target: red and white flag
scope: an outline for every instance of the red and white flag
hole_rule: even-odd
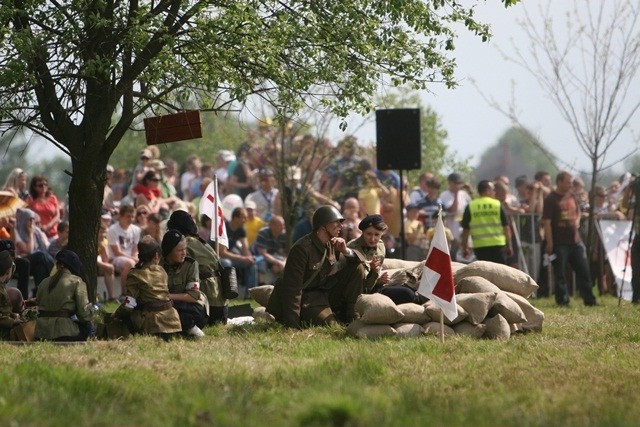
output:
[[[217,192],[217,190],[214,179],[207,187],[200,200],[199,207],[199,213],[207,215],[208,217],[212,219],[211,230],[211,240],[216,241],[220,244],[228,248],[228,238],[224,220],[223,210]],[[217,211],[217,215],[213,214]]]
[[[418,293],[430,299],[440,307],[444,315],[452,322],[458,315],[454,286],[450,254],[443,221],[440,213],[435,227],[435,231],[425,263],[418,291]]]

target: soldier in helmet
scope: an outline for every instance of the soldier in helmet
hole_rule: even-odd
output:
[[[362,290],[365,271],[355,251],[348,248],[344,239],[339,237],[342,227],[343,215],[332,205],[323,205],[315,211],[312,218],[312,232],[299,239],[290,250],[281,280],[276,281],[273,292],[267,305],[267,311],[274,316],[277,321],[288,327],[299,328],[303,325],[326,325],[339,322],[349,323],[355,319],[355,303]],[[341,257],[346,257],[346,263],[337,263]]]

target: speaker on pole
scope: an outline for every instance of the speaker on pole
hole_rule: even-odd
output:
[[[420,109],[384,109],[376,111],[376,123],[377,137],[376,160],[378,169],[410,170],[421,168],[421,148],[420,125]]]

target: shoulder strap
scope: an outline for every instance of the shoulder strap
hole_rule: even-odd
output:
[[[322,263],[323,264],[327,254],[327,250],[326,247],[324,253],[320,262],[320,266],[308,280],[304,282],[302,288],[303,290],[307,288],[316,277],[322,267]]]

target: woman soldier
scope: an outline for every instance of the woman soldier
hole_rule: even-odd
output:
[[[161,263],[168,276],[169,296],[173,302],[174,307],[178,312],[180,319],[183,333],[195,337],[201,337],[205,335],[201,329],[208,323],[208,312],[209,308],[207,298],[200,290],[199,268],[197,261],[187,255],[187,242],[185,236],[177,230],[169,230],[163,237],[161,246],[163,259]]]
[[[369,294],[378,292],[387,296],[393,300],[396,304],[414,302],[415,296],[415,292],[411,289],[402,285],[385,287],[381,287],[390,281],[389,273],[385,272],[381,274],[381,269],[385,258],[386,252],[385,246],[382,237],[388,228],[382,216],[376,214],[367,216],[360,221],[358,227],[362,232],[361,236],[351,241],[347,244],[348,248],[355,250],[362,254],[365,259],[364,267],[368,271],[364,280],[364,286],[363,293]]]
[[[161,257],[159,244],[152,236],[144,236],[138,244],[138,256],[139,260],[135,267],[130,271],[127,277],[125,299],[114,315],[118,317],[125,317],[128,312],[134,331],[158,336],[168,341],[174,334],[182,330],[178,313],[173,307],[173,303],[169,296],[168,279],[166,272],[159,264]]]
[[[226,324],[228,313],[228,301],[222,295],[219,273],[221,269],[219,258],[213,247],[206,243],[198,234],[197,225],[189,213],[181,210],[176,210],[171,215],[167,223],[167,228],[177,230],[183,234],[186,238],[187,246],[187,255],[197,261],[199,269],[201,290],[206,296],[210,306],[209,310],[209,324],[220,322]]]
[[[37,288],[36,301],[38,308],[38,316],[35,327],[35,338],[41,340],[64,341],[68,342],[77,341],[86,341],[89,336],[93,334],[93,326],[90,321],[91,314],[86,285],[81,277],[83,266],[77,254],[70,250],[63,249],[56,254],[56,273],[52,276],[44,279]]]

